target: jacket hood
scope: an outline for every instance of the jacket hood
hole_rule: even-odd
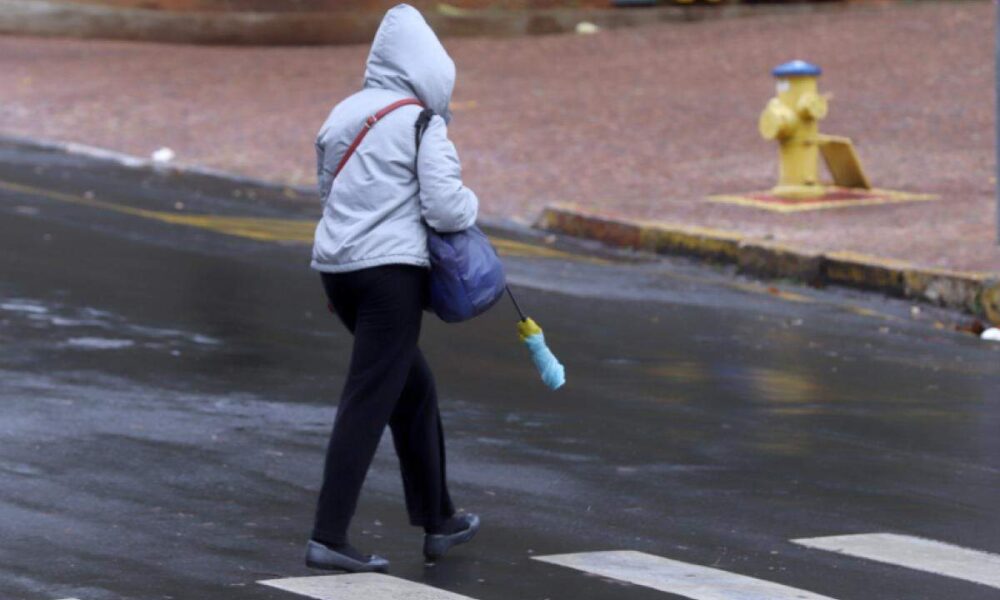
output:
[[[387,11],[376,34],[367,60],[364,87],[388,89],[415,96],[447,122],[451,119],[449,105],[455,82],[455,65],[437,37],[418,10],[408,4],[401,4]]]

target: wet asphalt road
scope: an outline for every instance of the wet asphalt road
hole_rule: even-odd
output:
[[[790,585],[842,600],[998,598],[995,588],[793,545],[792,538],[876,532],[903,533],[1000,553],[1000,346],[931,327],[931,321],[952,316],[927,310],[914,320],[907,304],[842,292],[763,286],[682,262],[628,262],[561,239],[551,243],[516,229],[492,229],[522,299],[567,367],[569,385],[555,394],[543,388],[515,336],[513,311],[506,303],[472,323],[448,326],[427,318],[422,344],[437,373],[447,435],[453,496],[460,507],[481,513],[486,525],[477,540],[432,566],[420,558],[421,532],[406,526],[395,456],[386,438],[370,475],[352,534],[358,546],[390,557],[393,575],[481,599],[647,600],[677,597],[529,560],[533,555],[627,548]],[[327,436],[347,363],[350,339],[326,308],[302,235],[319,208],[270,190],[118,168],[76,157],[0,145],[0,599],[294,599],[255,581],[310,574],[301,563]]]

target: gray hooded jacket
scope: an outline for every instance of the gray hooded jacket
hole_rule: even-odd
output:
[[[318,186],[325,210],[316,230],[311,267],[322,272],[346,272],[388,264],[429,266],[426,225],[440,232],[460,231],[474,225],[479,204],[476,195],[462,184],[460,164],[454,147],[447,137],[448,108],[455,81],[455,65],[418,10],[402,3],[387,12],[377,32],[368,58],[363,89],[335,106],[317,137]],[[369,116],[393,102],[414,96],[436,113],[425,132],[417,155],[414,124],[422,108],[414,105],[400,107],[376,123],[333,182],[335,168]]]

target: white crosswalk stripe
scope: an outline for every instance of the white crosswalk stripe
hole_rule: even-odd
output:
[[[468,597],[387,575],[372,573],[351,574],[263,580],[257,583],[319,600],[474,600]]]
[[[695,565],[635,551],[606,551],[533,557],[538,560],[622,581],[697,600],[834,600],[829,597],[798,589],[717,569]]]
[[[830,551],[974,582],[1000,589],[1000,555],[965,548],[932,540],[912,536],[884,533],[864,534],[796,539],[794,543],[813,548]]]

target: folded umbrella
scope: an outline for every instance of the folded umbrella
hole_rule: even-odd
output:
[[[508,285],[507,291],[520,317],[520,321],[517,327],[520,339],[528,347],[533,361],[541,376],[543,383],[554,390],[565,384],[565,369],[555,356],[546,345],[543,331],[535,321],[525,316]]]

